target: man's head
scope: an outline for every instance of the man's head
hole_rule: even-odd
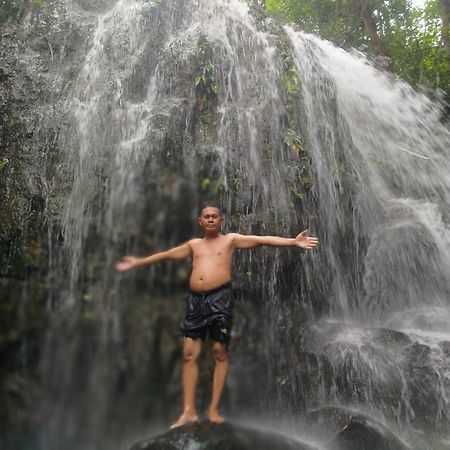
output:
[[[211,204],[204,204],[206,205],[202,208],[198,222],[205,234],[209,235],[213,235],[219,233],[224,220],[222,213],[220,209],[217,205]]]

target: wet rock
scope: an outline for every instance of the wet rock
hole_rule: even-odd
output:
[[[382,343],[390,346],[394,346],[400,349],[404,348],[407,345],[411,344],[411,339],[405,334],[401,332],[392,329],[384,328],[374,329],[374,341]]]
[[[310,411],[307,412],[303,419],[305,424],[309,429],[314,431],[323,436],[325,432],[325,437],[331,438],[338,433],[344,428],[349,425],[355,416],[361,416],[359,414],[347,409],[336,407],[324,407],[319,409]]]
[[[393,410],[392,405],[396,405],[402,401],[402,394],[405,382],[402,376],[403,364],[402,355],[411,343],[410,339],[402,333],[387,329],[368,328],[328,321],[322,321],[306,328],[304,335],[304,347],[308,350],[308,354],[299,354],[299,360],[301,368],[301,383],[304,389],[305,405],[311,405],[320,404],[320,396],[322,392],[328,392],[330,397],[340,403],[365,404],[369,403],[375,405],[387,415]]]
[[[357,418],[352,418],[351,422],[331,440],[329,448],[335,450],[405,450],[409,448],[392,433],[380,424],[362,417]]]
[[[408,368],[408,388],[411,394],[410,399],[410,405],[414,412],[414,416],[412,422],[416,427],[426,429],[448,429],[448,414],[442,407],[440,394],[437,388],[439,385],[439,374],[431,359],[431,347],[416,342],[409,347],[407,360]]]
[[[310,411],[304,416],[303,421],[307,429],[314,435],[324,441],[330,441],[330,447],[332,450],[337,449],[350,450],[354,449],[363,450],[367,448],[371,450],[382,449],[402,449],[407,448],[386,426],[374,419],[351,409],[336,407],[324,407],[319,409]]]
[[[443,341],[439,343],[439,347],[440,346],[442,350],[445,355],[445,356],[450,357],[450,341]]]
[[[303,334],[304,346],[309,353],[299,353],[298,358],[305,406],[321,404],[320,396],[323,391],[336,403],[362,405],[372,404],[390,420],[409,420],[417,429],[424,430],[447,431],[449,427],[446,386],[441,380],[445,379],[445,358],[450,348],[445,342],[440,343],[440,349],[416,342],[404,333],[386,328],[368,328],[331,321],[323,321],[309,324]]]
[[[99,0],[95,1],[89,0],[77,0],[76,3],[82,7],[84,9],[88,11],[98,12],[98,13],[106,11],[112,7],[116,2],[115,1],[111,2],[110,0]]]
[[[245,450],[249,449],[268,450],[314,450],[314,447],[284,436],[270,432],[246,428],[232,424],[215,425],[208,422],[204,422],[199,424],[191,425],[173,430],[171,430],[164,434],[148,440],[135,444],[131,450],[183,450],[187,449],[204,450]]]
[[[402,349],[411,344],[410,338],[402,332],[387,328],[376,328],[362,327],[357,324],[351,324],[340,322],[323,320],[318,322],[312,322],[307,325],[303,333],[303,338],[306,348],[318,353],[327,354],[327,350],[331,350],[331,354],[335,354],[333,346],[345,347],[358,346],[362,345],[369,346],[380,345],[395,349]]]
[[[450,327],[450,317],[448,313],[448,308],[437,306],[429,306],[425,308],[413,309],[396,313],[394,313],[388,322],[388,327],[396,329],[431,331],[441,331],[445,333]]]

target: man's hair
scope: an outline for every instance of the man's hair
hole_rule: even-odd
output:
[[[213,202],[204,202],[201,207],[200,212],[200,217],[202,213],[202,212],[205,208],[210,207],[217,208],[219,211],[220,216],[224,216],[223,215],[221,208],[217,203]]]

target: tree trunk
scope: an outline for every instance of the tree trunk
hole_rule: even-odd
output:
[[[448,56],[450,57],[450,0],[440,0],[441,9],[442,29],[442,40],[446,51]]]
[[[385,70],[389,69],[389,63],[385,53],[382,46],[381,41],[378,35],[375,22],[373,17],[372,12],[366,4],[364,0],[357,0],[361,8],[361,13],[363,20],[368,32],[374,53],[379,59],[381,68]],[[441,0],[444,1],[450,1],[450,0]]]

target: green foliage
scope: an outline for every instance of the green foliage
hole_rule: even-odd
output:
[[[209,178],[204,178],[201,182],[201,187],[203,191],[210,191],[216,194],[223,192],[225,185],[224,186],[224,182],[221,178],[215,179],[217,180],[212,180]]]
[[[284,88],[289,95],[291,95],[298,94],[300,91],[298,73],[297,69],[294,67],[290,67],[289,71],[288,73],[283,75],[282,78],[282,83]]]
[[[289,188],[292,195],[299,200],[303,200],[306,194],[312,186],[311,182],[312,178],[309,175],[309,157],[304,151],[304,143],[299,131],[301,127],[301,118],[299,114],[299,110],[296,105],[300,100],[301,92],[299,74],[292,58],[292,54],[288,40],[286,36],[281,36],[279,40],[279,49],[283,72],[281,79],[283,89],[285,96],[285,101],[287,117],[286,130],[283,139],[284,143],[291,149],[293,157],[291,163],[284,168],[288,177],[296,180]]]
[[[7,167],[10,161],[8,158],[2,158],[4,159],[0,160],[0,173],[2,173]]]
[[[450,55],[443,42],[443,32],[441,16],[442,12],[439,0],[429,0],[423,8],[411,9],[408,14],[404,15],[403,22],[394,27],[387,28],[384,37],[385,47],[391,60],[391,70],[414,86],[425,86],[428,90],[442,89],[449,97],[450,91],[450,73],[449,69]]]
[[[300,136],[292,129],[288,129],[284,137],[284,142],[288,145],[292,147],[293,146],[300,148],[302,147],[302,141]]]
[[[201,41],[197,51],[198,67],[195,78],[195,83],[196,89],[199,99],[199,110],[202,111],[208,107],[210,103],[214,100],[218,92],[218,87],[216,79],[216,70],[215,66],[212,62],[212,50],[210,44],[206,41]]]
[[[195,86],[202,86],[204,90],[208,91],[208,93],[213,94],[217,94],[218,88],[215,79],[215,68],[213,64],[209,61],[208,61],[202,65],[200,73],[197,74],[195,80]]]
[[[225,186],[223,180],[221,179],[216,179],[214,183],[214,191],[217,195],[218,194],[222,192],[223,192]]]
[[[94,311],[90,310],[84,310],[82,316],[83,319],[87,321],[91,321],[95,319],[96,317],[96,315]]]
[[[211,183],[211,180],[208,178],[204,178],[201,183],[202,190],[207,190]]]
[[[443,26],[442,19],[448,12],[442,10],[442,3],[438,0],[428,0],[422,8],[413,8],[409,0],[301,0],[266,0],[266,11],[282,20],[298,24],[301,29],[318,35],[333,42],[337,45],[346,48],[353,47],[373,54],[370,36],[362,15],[362,4],[366,7],[374,21],[377,35],[379,39],[384,53],[389,59],[389,70],[407,81],[414,86],[424,86],[429,90],[442,89],[450,100],[450,50],[446,44],[450,39],[449,30]],[[289,77],[282,80],[288,90],[292,90]]]
[[[317,34],[323,38],[331,40],[341,46],[358,46],[357,38],[361,35],[363,28],[363,24],[360,17],[355,12],[355,3],[348,0],[308,0],[300,2],[296,0],[266,0],[266,7],[268,12],[285,21],[296,23],[304,30],[311,33]]]

